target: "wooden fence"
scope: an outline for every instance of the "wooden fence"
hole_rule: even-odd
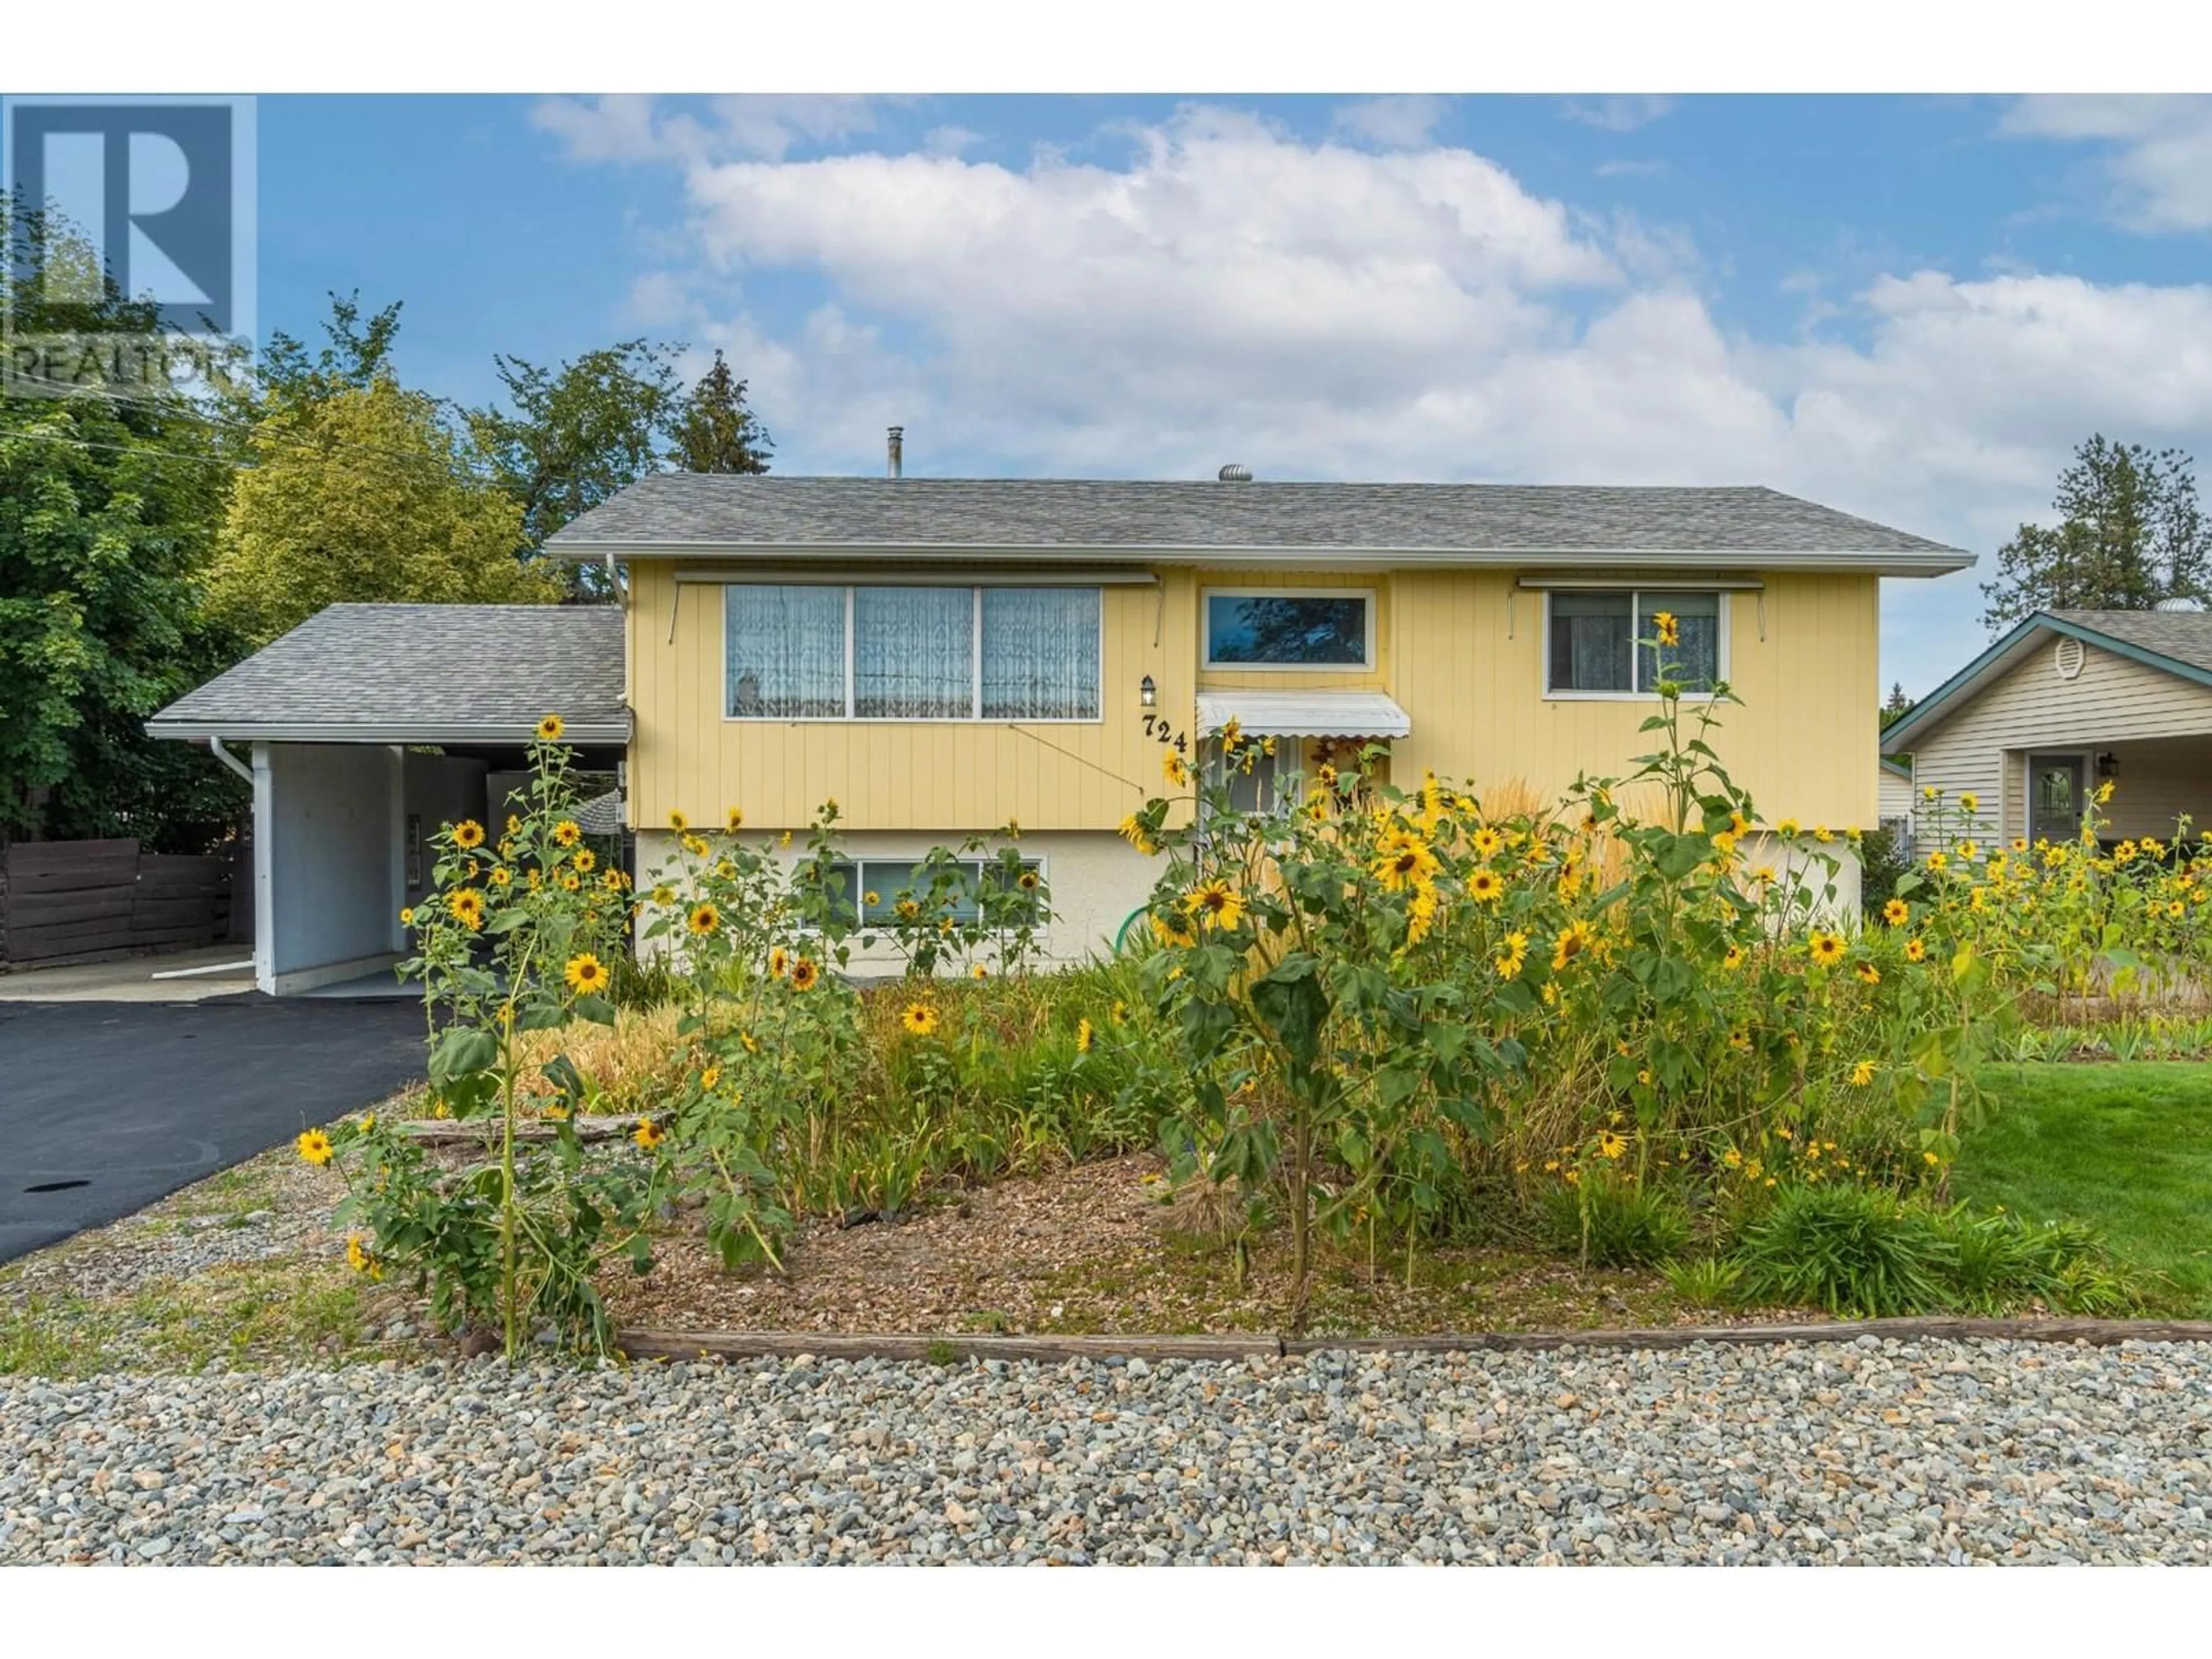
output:
[[[17,842],[7,847],[0,863],[0,963],[49,966],[148,951],[211,945],[238,938],[235,922],[251,918],[234,915],[233,887],[250,889],[251,853],[244,856],[242,883],[239,852],[202,855],[145,854],[133,838],[55,842]]]

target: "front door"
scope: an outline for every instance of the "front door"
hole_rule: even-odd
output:
[[[2054,843],[2069,842],[2077,837],[2086,805],[2084,756],[2030,755],[2028,762],[2028,835],[2030,841],[2046,840]]]

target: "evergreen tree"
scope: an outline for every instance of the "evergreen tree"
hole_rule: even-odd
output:
[[[1996,579],[1981,588],[1989,605],[1983,619],[1993,633],[2039,609],[2148,610],[2172,597],[2212,600],[2212,533],[2199,507],[2191,458],[2178,449],[2152,452],[2142,446],[2112,443],[2098,434],[2081,444],[2059,480],[2053,507],[2060,521],[2055,526],[2024,525],[1998,551]]]
[[[678,454],[687,470],[701,473],[763,474],[769,471],[772,440],[744,402],[747,383],[733,376],[718,348],[712,367],[694,387],[681,417],[676,434]]]
[[[1881,725],[1886,728],[1909,713],[1914,705],[1913,700],[1906,696],[1900,682],[1893,682],[1888,696],[1881,711]]]

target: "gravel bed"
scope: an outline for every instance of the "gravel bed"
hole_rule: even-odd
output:
[[[1437,1356],[1339,1354],[1238,1363],[674,1364],[590,1370],[474,1364],[50,1382],[0,1378],[0,1561],[1152,1562],[2212,1562],[2212,1346],[1899,1342],[1861,1337],[1853,1345]]]

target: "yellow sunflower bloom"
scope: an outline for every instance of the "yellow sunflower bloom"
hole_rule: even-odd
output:
[[[631,1138],[640,1148],[649,1152],[658,1148],[665,1139],[665,1133],[650,1117],[641,1117],[636,1121]]]
[[[1659,645],[1669,647],[1678,647],[1680,641],[1678,619],[1671,611],[1662,610],[1654,613],[1651,618],[1656,641]]]
[[[971,966],[970,974],[971,978],[978,981],[987,981],[989,976],[989,971],[985,963],[978,963]]]
[[[565,726],[561,717],[555,714],[548,714],[541,718],[536,727],[536,735],[540,741],[550,743],[559,741],[564,734]]]
[[[667,821],[669,828],[680,835],[690,829],[689,818],[681,810],[672,810],[668,815]]]
[[[1095,1032],[1091,1022],[1086,1018],[1079,1020],[1076,1039],[1076,1047],[1078,1054],[1087,1054],[1091,1051],[1095,1040]]]
[[[789,963],[788,953],[782,946],[777,946],[771,949],[768,960],[768,970],[773,977],[782,978],[787,971]]]
[[[939,1015],[934,1008],[926,1004],[915,1003],[908,1005],[902,1013],[902,1020],[906,1030],[916,1036],[926,1036],[933,1033],[939,1026]]]
[[[789,976],[789,983],[795,991],[805,992],[811,989],[820,980],[820,969],[811,958],[800,957],[792,966]]]
[[[1470,873],[1467,882],[1468,896],[1479,902],[1488,903],[1495,902],[1501,899],[1505,890],[1505,883],[1497,873],[1486,868],[1480,868]]]
[[[1601,1156],[1609,1160],[1617,1160],[1625,1154],[1628,1146],[1627,1140],[1616,1131],[1609,1128],[1601,1132],[1596,1143],[1596,1149]],[[1644,1074],[1648,1084],[1649,1073]]]
[[[453,837],[455,846],[465,850],[477,848],[482,846],[485,839],[485,832],[482,825],[473,819],[465,819],[453,828]]]
[[[563,819],[557,823],[553,832],[553,838],[558,845],[563,848],[575,847],[581,838],[580,828],[574,820]]]
[[[586,952],[571,958],[565,966],[564,978],[570,989],[580,994],[592,994],[605,992],[610,981],[610,971],[593,953]]]
[[[1862,1059],[1853,1066],[1850,1079],[1851,1085],[1856,1087],[1866,1087],[1873,1082],[1876,1069],[1871,1060]]]
[[[728,833],[735,833],[742,827],[744,817],[743,810],[739,807],[733,805],[727,809],[726,817],[726,829]]]
[[[1228,931],[1237,927],[1245,909],[1244,900],[1226,880],[1216,879],[1190,891],[1183,899],[1184,908],[1201,926]]]
[[[1979,803],[1978,793],[1971,791],[1961,793],[1958,799],[1958,803],[1961,809],[1970,814],[1978,811]]]
[[[1842,959],[1845,952],[1845,945],[1839,936],[1826,930],[1815,930],[1808,940],[1808,952],[1815,963],[1823,966],[1832,966]]]
[[[1494,958],[1494,966],[1501,977],[1510,980],[1517,976],[1524,965],[1528,953],[1528,938],[1525,933],[1516,931],[1506,934],[1500,953]]]
[[[693,933],[702,936],[714,933],[720,926],[719,908],[711,902],[702,902],[692,908],[688,917],[688,926]]]
[[[455,920],[472,932],[480,930],[484,921],[484,897],[476,890],[465,888],[455,890],[447,896],[447,907]]]
[[[296,1138],[295,1146],[301,1158],[305,1161],[318,1167],[326,1166],[333,1157],[333,1145],[326,1133],[318,1127],[304,1131]]]
[[[588,848],[582,848],[575,854],[573,861],[574,868],[580,873],[589,874],[596,866],[596,855]]]
[[[1856,976],[1863,982],[1871,987],[1881,983],[1881,975],[1878,967],[1871,962],[1861,962],[1855,969]]]
[[[1904,900],[1893,896],[1884,902],[1881,914],[1886,923],[1892,927],[1903,926],[1909,919],[1911,908]]]

